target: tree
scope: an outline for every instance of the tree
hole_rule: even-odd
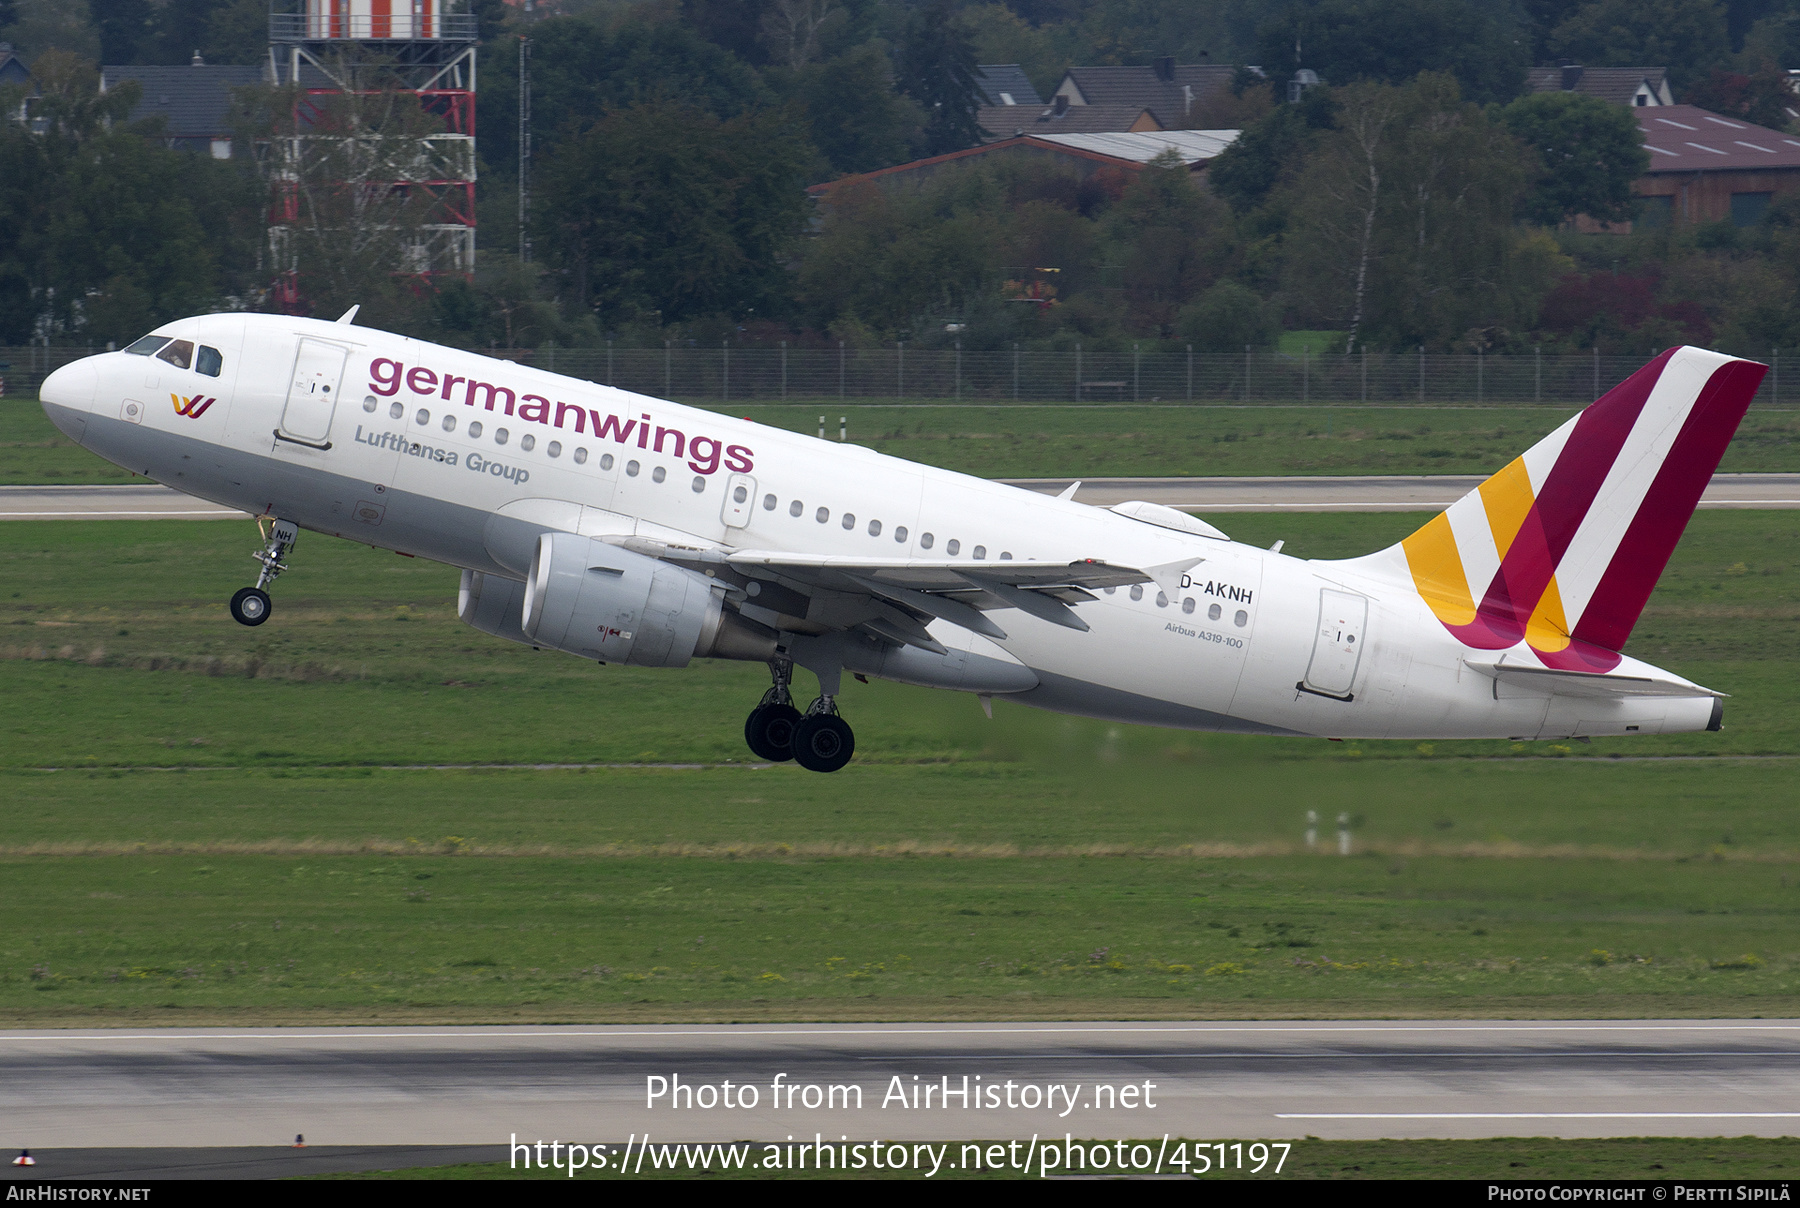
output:
[[[1217,272],[1221,242],[1229,223],[1223,207],[1193,183],[1188,167],[1172,149],[1148,162],[1108,214],[1112,237],[1122,253],[1125,295],[1135,328],[1163,336],[1171,333],[1178,310],[1210,283]]]
[[[1180,312],[1175,333],[1204,352],[1220,353],[1240,351],[1247,346],[1268,346],[1275,342],[1280,327],[1273,308],[1251,289],[1234,280],[1221,280]]]
[[[1367,83],[1340,90],[1339,129],[1330,134],[1291,189],[1294,215],[1285,249],[1290,300],[1310,319],[1349,327],[1348,351],[1360,344],[1446,347],[1474,330],[1515,330],[1527,325],[1557,263],[1553,243],[1518,232],[1512,223],[1532,168],[1530,152],[1479,107],[1462,101],[1453,78],[1439,73],[1423,75],[1405,89]]]
[[[1550,35],[1546,43],[1553,54],[1590,66],[1667,66],[1671,81],[1677,88],[1700,81],[1712,68],[1723,64],[1729,51],[1725,8],[1715,0],[1594,0],[1563,21]]]
[[[786,74],[770,72],[780,88],[804,106],[811,141],[825,161],[825,173],[832,176],[869,171],[906,161],[922,124],[922,116],[914,102],[896,92],[890,85],[891,69],[878,44],[865,44],[825,62],[809,64]]]
[[[778,110],[747,114],[725,121],[684,102],[653,100],[606,112],[585,131],[564,141],[547,160],[539,178],[537,220],[543,247],[563,266],[565,298],[580,311],[597,310],[608,322],[637,320],[658,312],[663,323],[714,314],[741,315],[754,306],[766,310],[785,284],[785,260],[805,221],[801,176],[810,153],[792,115]]]
[[[150,0],[89,0],[91,17],[99,36],[101,62],[108,65],[131,65],[150,61],[155,56],[156,10]]]
[[[102,95],[94,65],[65,52],[51,50],[38,59],[33,71],[42,94],[32,107],[42,133],[20,122],[0,122],[0,340],[17,341],[34,334],[82,335],[99,341],[132,339],[158,322],[207,309],[228,286],[226,270],[241,267],[246,213],[255,215],[262,193],[236,164],[164,149],[154,140],[155,124],[123,125],[139,95],[133,82]]]
[[[1529,220],[1549,227],[1582,214],[1606,222],[1627,221],[1633,214],[1632,183],[1649,167],[1649,154],[1644,150],[1635,110],[1576,93],[1553,92],[1524,96],[1503,109],[1502,118],[1508,130],[1536,153],[1543,167],[1537,183],[1527,198],[1524,213]]]
[[[1236,214],[1243,215],[1263,204],[1278,186],[1291,179],[1304,160],[1319,131],[1334,126],[1335,103],[1328,89],[1308,89],[1300,104],[1276,106],[1269,114],[1241,132],[1239,137],[1211,162],[1208,171],[1209,185],[1216,194],[1226,200]]]
[[[762,16],[762,38],[775,55],[776,61],[792,68],[799,68],[820,56],[828,28],[843,25],[847,18],[845,11],[835,0],[770,0]]]
[[[1758,125],[1778,130],[1786,129],[1790,123],[1790,110],[1797,102],[1786,73],[1772,60],[1762,60],[1751,74],[1715,69],[1697,85],[1686,92],[1684,99],[1688,103]]]
[[[1444,70],[1454,75],[1466,95],[1481,103],[1505,102],[1518,94],[1525,80],[1525,47],[1496,17],[1492,7],[1469,0],[1322,0],[1316,5],[1292,8],[1259,30],[1258,49],[1262,64],[1282,78],[1300,66],[1311,68],[1333,86],[1368,80],[1401,85],[1422,72]]]
[[[922,151],[927,157],[955,151],[979,144],[983,133],[975,116],[982,97],[976,78],[977,63],[972,41],[956,20],[951,0],[931,0],[913,13],[897,63],[897,86],[919,104],[926,114]]]

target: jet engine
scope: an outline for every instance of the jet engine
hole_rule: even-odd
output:
[[[684,667],[694,656],[767,660],[775,655],[775,633],[723,608],[725,586],[695,572],[597,540],[565,532],[551,532],[540,535],[527,580],[521,587],[520,631],[528,642],[600,661],[646,666]]]

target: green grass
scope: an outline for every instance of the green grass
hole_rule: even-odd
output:
[[[1276,1149],[1266,1170],[1192,1173],[1204,1179],[1297,1180],[1446,1179],[1475,1180],[1782,1180],[1792,1178],[1800,1147],[1793,1138],[1727,1138],[1653,1137],[1581,1139],[1507,1137],[1475,1140],[1322,1140],[1310,1137],[1293,1143],[1284,1160]],[[402,1179],[469,1180],[570,1178],[566,1170],[514,1169],[502,1162],[311,1177],[327,1180]],[[653,1172],[646,1168],[628,1177],[636,1179],[925,1179],[920,1171],[830,1170],[668,1170]],[[1037,1173],[940,1169],[933,1180],[1036,1178]],[[581,1171],[577,1179],[617,1179],[622,1176],[610,1169]],[[946,1160],[960,1163],[965,1142],[950,1142]],[[774,1155],[757,1144],[749,1156],[758,1161]],[[1144,1140],[1154,1154],[1163,1148],[1162,1137]],[[1217,1142],[1210,1137],[1197,1142],[1204,1147]],[[1168,1153],[1182,1141],[1170,1139]]]
[[[1515,406],[1474,407],[1414,406],[972,406],[856,404],[825,400],[787,405],[700,404],[776,427],[816,434],[821,413],[835,438],[840,416],[848,417],[850,440],[889,454],[986,477],[1431,474],[1488,473],[1501,467],[1574,413],[1572,408]],[[31,399],[0,399],[0,484],[124,483],[133,476],[66,441]],[[1800,470],[1800,412],[1759,408],[1747,418],[1720,467],[1726,472]]]
[[[1725,733],[1574,744],[1418,743],[1248,739],[1111,726],[999,704],[990,723],[968,697],[881,684],[848,686],[859,760],[832,778],[748,765],[740,721],[765,681],[760,667],[700,664],[681,673],[595,666],[481,637],[453,619],[453,571],[307,535],[262,629],[232,625],[222,603],[248,570],[251,526],[212,522],[5,524],[0,536],[0,1018],[17,1023],[969,1017],[1782,1014],[1800,987],[1800,837],[1796,825],[1795,575],[1800,573],[1800,513],[1710,512],[1697,516],[1643,622],[1633,650],[1733,695]],[[1411,531],[1419,516],[1232,516],[1237,535],[1319,557],[1369,550]],[[1337,815],[1348,816],[1355,855],[1335,856]],[[699,765],[538,770],[542,763]],[[1319,849],[1304,845],[1307,809],[1321,814]]]

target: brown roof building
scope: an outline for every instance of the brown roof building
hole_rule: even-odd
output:
[[[1673,104],[1665,67],[1594,68],[1575,65],[1561,67],[1532,69],[1528,72],[1527,91],[1534,93],[1563,91],[1592,96],[1605,101],[1636,107],[1667,106]]]
[[[1756,226],[1775,197],[1800,191],[1800,139],[1688,105],[1647,107],[1638,119],[1652,163],[1633,188],[1642,205],[1639,223],[1644,226],[1728,221],[1739,227]]]

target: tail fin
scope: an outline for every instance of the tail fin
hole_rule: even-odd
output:
[[[1613,666],[1766,371],[1765,366],[1685,346],[1666,351],[1398,545],[1416,590],[1446,627],[1469,647],[1499,651],[1525,640],[1545,665],[1569,670],[1606,671]]]

